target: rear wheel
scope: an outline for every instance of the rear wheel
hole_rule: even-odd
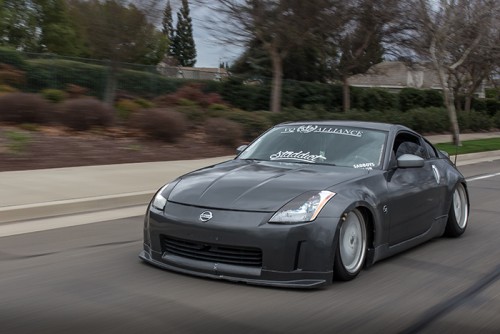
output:
[[[354,278],[359,274],[362,269],[366,259],[367,239],[366,225],[365,220],[362,214],[359,210],[355,209],[347,214],[340,228],[340,232],[334,263],[334,274],[336,279],[344,281],[352,280]]]
[[[445,235],[452,237],[457,237],[464,233],[467,226],[468,221],[469,209],[468,199],[466,190],[463,184],[459,183],[453,193],[451,206],[447,223],[445,231]]]

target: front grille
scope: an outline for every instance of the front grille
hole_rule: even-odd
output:
[[[174,238],[167,236],[161,236],[162,251],[164,252],[186,258],[197,260],[236,265],[245,266],[258,267],[262,267],[262,251],[257,248],[253,248],[232,246],[212,244]]]

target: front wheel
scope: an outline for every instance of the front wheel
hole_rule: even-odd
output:
[[[445,231],[445,235],[451,237],[457,237],[463,234],[467,226],[469,213],[469,206],[467,193],[465,188],[463,184],[459,183],[453,193],[451,206],[447,223]]]
[[[366,259],[367,239],[366,225],[365,220],[362,214],[359,210],[355,209],[347,214],[340,228],[340,233],[335,256],[334,265],[334,274],[336,279],[344,281],[352,280],[359,274],[362,269]]]

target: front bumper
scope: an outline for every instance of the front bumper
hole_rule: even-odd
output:
[[[144,249],[139,256],[144,261],[165,269],[198,276],[261,285],[297,288],[315,288],[331,283],[333,274],[333,265],[335,233],[339,217],[318,217],[314,222],[291,225],[267,224],[273,213],[253,212],[244,212],[210,209],[214,217],[207,222],[200,222],[199,215],[208,209],[177,204],[169,202],[163,212],[151,208],[145,218],[144,235]],[[180,239],[181,249],[176,249],[176,243]],[[239,252],[243,253],[242,258],[238,257]]]

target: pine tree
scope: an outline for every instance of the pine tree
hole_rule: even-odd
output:
[[[171,4],[169,0],[166,4],[163,14],[162,27],[162,32],[164,35],[169,41],[169,46],[170,44],[167,54],[167,56],[172,56],[173,54],[173,47],[172,43],[175,37],[175,31],[173,27],[172,10]]]
[[[182,0],[182,7],[177,14],[177,21],[175,37],[174,37],[172,45],[172,51],[173,55],[178,61],[181,66],[193,67],[196,62],[196,50],[193,37],[192,20],[190,16],[189,4],[187,0]]]

